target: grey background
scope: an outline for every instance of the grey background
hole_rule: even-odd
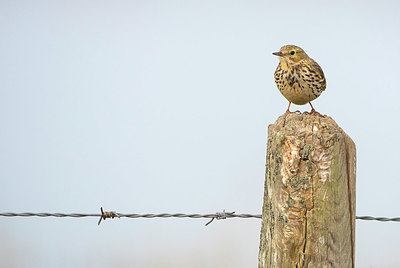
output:
[[[282,1],[278,3],[266,1],[0,1],[0,8],[0,177],[0,211],[67,212],[97,213],[100,207],[124,213],[159,213],[164,212],[211,213],[223,210],[257,214],[261,212],[263,192],[267,126],[286,110],[287,103],[276,87],[272,76],[279,60],[271,54],[285,44],[298,44],[323,67],[327,80],[327,90],[313,103],[318,112],[331,116],[355,140],[358,155],[357,186],[357,215],[399,216],[399,134],[400,21],[398,1],[301,1]],[[97,219],[4,218],[0,219],[0,267],[257,267],[260,224],[258,219],[216,221],[204,228],[205,220],[183,219],[110,219],[97,226]],[[399,267],[400,224],[356,221],[356,267]],[[292,106],[292,109],[310,110],[309,106]]]

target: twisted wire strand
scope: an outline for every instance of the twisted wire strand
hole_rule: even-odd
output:
[[[365,216],[356,216],[356,219],[363,220],[371,221],[372,220],[384,222],[390,222],[388,221],[396,222],[400,222],[400,217],[392,218],[379,217]]]
[[[206,225],[210,224],[214,219],[219,220],[229,218],[261,218],[261,215],[245,214],[235,214],[235,212],[219,212],[212,214],[192,214],[176,213],[172,214],[168,213],[154,214],[130,214],[118,213],[113,211],[109,212],[104,212],[101,207],[101,213],[90,214],[78,213],[36,213],[28,212],[18,213],[10,212],[0,213],[0,216],[7,217],[56,217],[60,218],[69,217],[77,218],[90,217],[100,217],[98,224],[100,224],[102,220],[109,218],[167,218],[212,218]]]
[[[100,214],[93,214],[73,213],[37,213],[27,212],[19,213],[7,212],[5,213],[0,213],[0,216],[7,217],[72,217],[76,218],[89,217],[98,217],[102,215]]]
[[[230,218],[262,218],[262,214],[235,214],[235,212],[219,212],[212,214],[192,214],[176,213],[172,214],[168,213],[154,214],[126,214],[114,212],[104,212],[101,207],[101,213],[85,214],[87,213],[36,213],[28,212],[18,213],[10,212],[0,213],[0,216],[5,217],[55,217],[59,218],[70,217],[74,218],[93,217],[100,217],[99,223],[103,220],[116,217],[119,218],[196,218],[207,218],[211,219],[206,225],[210,224],[214,219],[220,220]],[[381,217],[363,216],[356,216],[356,219],[361,220],[371,221],[390,222],[400,222],[400,217],[392,218]]]

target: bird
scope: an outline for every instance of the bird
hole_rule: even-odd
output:
[[[293,104],[302,105],[309,103],[311,107],[311,114],[318,114],[310,102],[319,97],[326,88],[326,80],[322,69],[318,64],[318,63],[308,56],[302,48],[294,45],[285,45],[280,48],[279,52],[271,53],[274,55],[279,56],[279,63],[274,74],[275,82],[280,92],[289,102],[289,104],[286,113],[290,113],[289,109],[292,102]]]

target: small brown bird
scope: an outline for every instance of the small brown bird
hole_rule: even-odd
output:
[[[302,105],[309,103],[312,109],[310,113],[317,113],[311,103],[315,99],[326,89],[326,82],[323,71],[319,65],[304,52],[301,48],[294,45],[286,45],[281,47],[279,52],[273,52],[274,55],[279,56],[280,62],[274,74],[276,84],[283,96],[290,102],[286,112],[290,112],[289,110],[291,103]]]

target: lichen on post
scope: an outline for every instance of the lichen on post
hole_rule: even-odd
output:
[[[324,117],[305,114],[291,114],[283,114],[275,123],[269,126],[268,133],[266,164],[266,174],[260,243],[259,260],[259,268],[269,267],[354,267],[355,211],[355,195],[356,151],[354,141],[329,117]]]

